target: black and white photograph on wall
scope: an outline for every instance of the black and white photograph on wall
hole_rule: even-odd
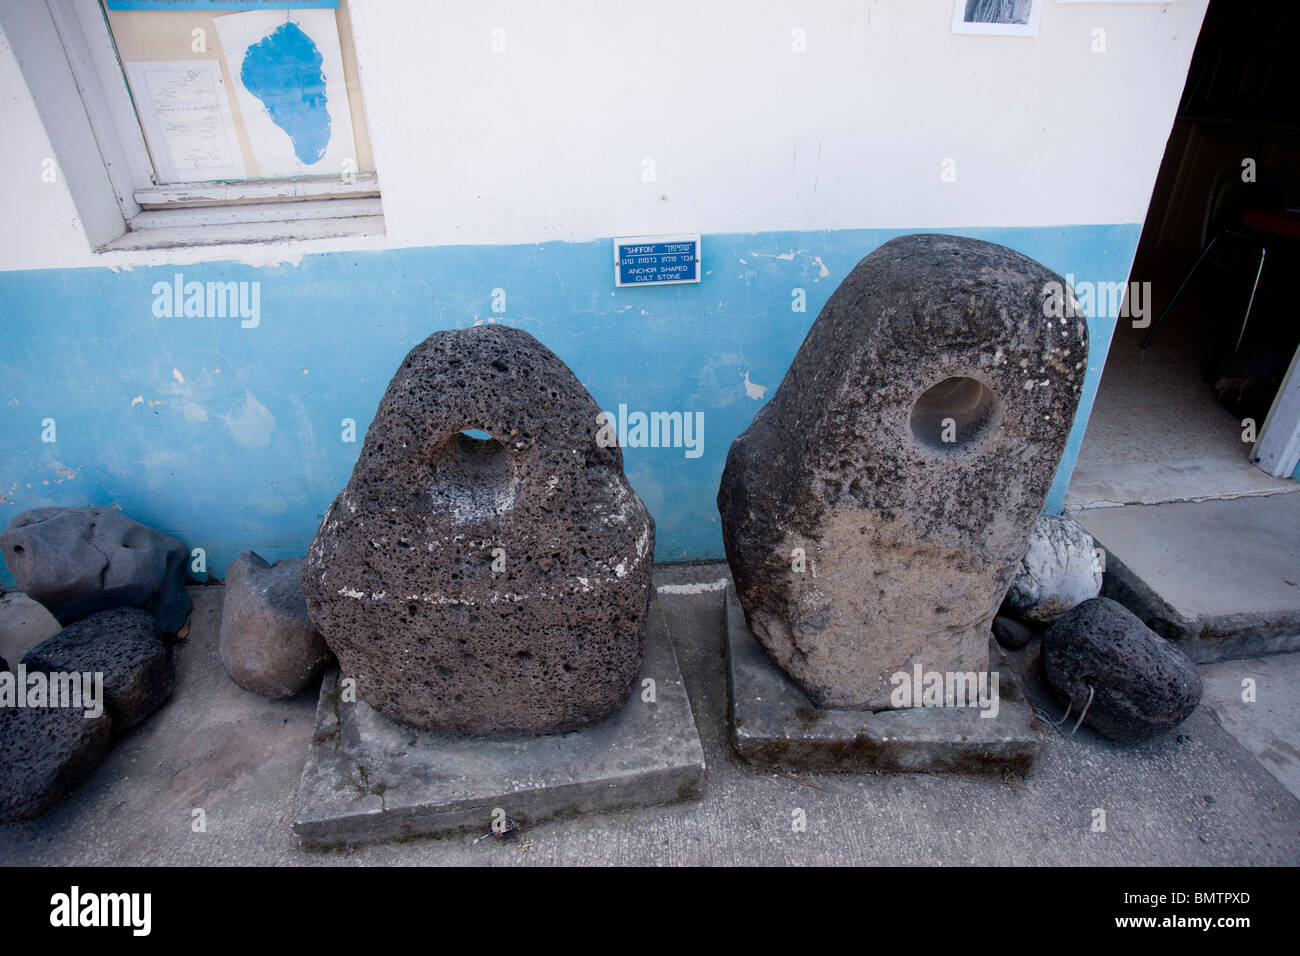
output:
[[[952,31],[956,33],[1021,36],[1037,36],[1042,0],[955,0]]]

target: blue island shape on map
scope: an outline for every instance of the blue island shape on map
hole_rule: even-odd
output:
[[[322,69],[323,58],[315,43],[296,23],[286,22],[246,50],[240,73],[240,80],[247,89],[260,99],[274,123],[290,136],[297,158],[306,165],[318,162],[323,157],[330,138],[331,125],[327,105],[325,79]]]

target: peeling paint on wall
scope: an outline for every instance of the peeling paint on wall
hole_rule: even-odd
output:
[[[8,397],[0,411],[0,526],[29,507],[107,505],[207,551],[209,572],[221,577],[227,563],[248,547],[271,559],[303,555],[329,503],[348,480],[367,426],[394,370],[408,351],[435,330],[470,326],[481,317],[527,329],[570,366],[600,407],[701,412],[706,439],[698,459],[673,448],[625,448],[625,474],[657,521],[657,560],[721,558],[715,496],[728,448],[772,393],[840,276],[881,243],[916,229],[705,235],[706,255],[720,263],[748,259],[745,277],[721,268],[699,285],[613,290],[608,240],[540,245],[435,247],[307,255],[293,268],[265,268],[228,260],[185,267],[186,278],[206,282],[261,282],[261,322],[253,329],[222,317],[154,317],[152,284],[174,279],[175,264],[0,273],[0,325],[6,330],[0,372]],[[1140,231],[1139,225],[947,230],[1009,245],[1058,271],[1098,281],[1125,281]],[[1092,347],[1079,420],[1086,419],[1115,320],[1088,320]],[[1048,508],[1059,510],[1082,430],[1077,420]],[[40,443],[39,422],[47,416],[58,420],[58,445]],[[790,289],[807,289],[807,312],[791,312]],[[506,312],[492,314],[492,290],[506,285]],[[342,420],[355,421],[356,442],[343,441]]]
[[[246,447],[262,447],[269,444],[271,434],[276,428],[275,418],[267,408],[250,392],[246,390],[244,401],[225,417],[226,424],[235,440]]]

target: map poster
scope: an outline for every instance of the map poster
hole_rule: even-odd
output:
[[[262,178],[342,174],[348,161],[355,170],[355,147],[335,14],[328,10],[282,10],[235,13],[214,19],[246,133]]]

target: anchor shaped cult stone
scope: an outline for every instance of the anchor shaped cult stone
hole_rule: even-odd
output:
[[[950,236],[916,235],[891,240],[861,261],[837,288],[816,320],[776,392],[730,449],[718,497],[726,553],[748,625],[769,654],[818,707],[888,709],[896,674],[988,672],[990,623],[1009,586],[1052,482],[1074,418],[1088,358],[1086,322],[1060,301],[1071,293],[1059,276],[1019,253],[987,242]]]
[[[406,356],[378,407],[350,481],[326,513],[303,566],[302,585],[312,619],[362,699],[385,716],[413,726],[457,733],[551,733],[571,730],[607,718],[628,699],[643,660],[654,546],[654,522],[623,474],[621,449],[597,442],[599,408],[565,364],[528,333],[499,324],[433,334]]]

